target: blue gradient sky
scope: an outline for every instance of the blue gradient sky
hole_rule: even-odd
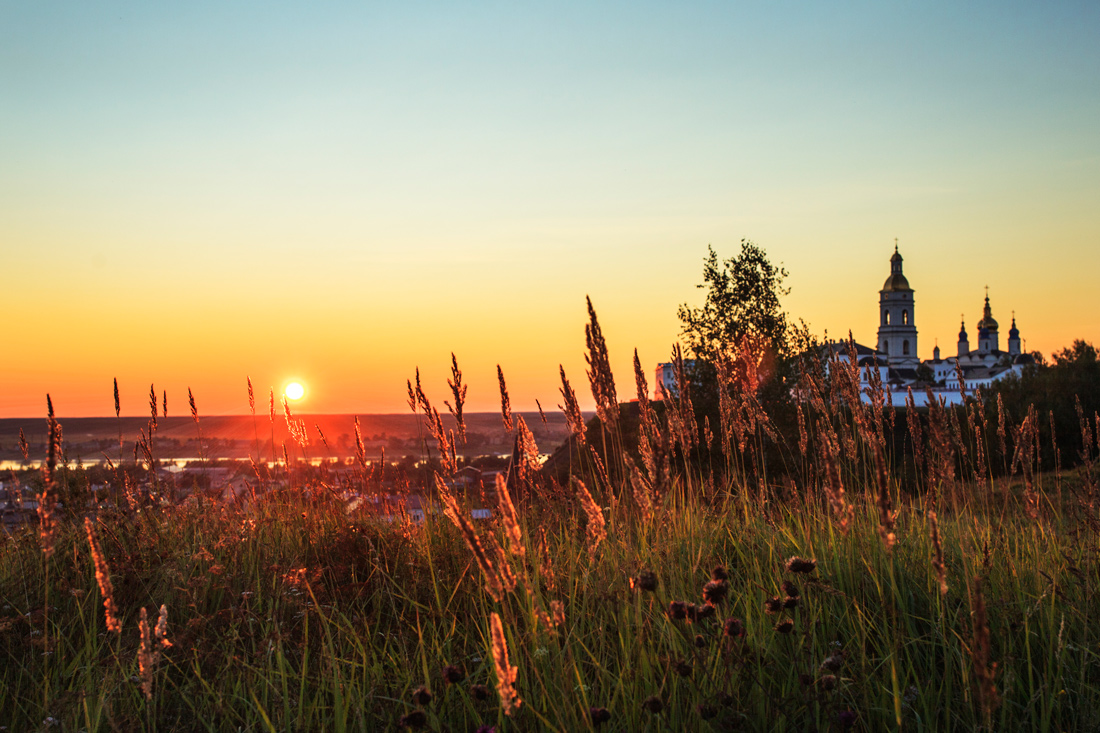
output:
[[[182,397],[191,385],[205,413],[245,412],[244,376],[276,388],[296,377],[310,389],[302,409],[326,412],[403,410],[405,378],[418,366],[440,401],[452,350],[470,382],[471,409],[495,409],[495,364],[503,365],[519,409],[557,404],[557,363],[583,383],[584,295],[593,296],[625,394],[634,346],[647,364],[665,360],[679,329],[675,306],[695,301],[707,244],[730,257],[743,237],[755,240],[790,271],[788,309],[816,330],[874,343],[879,289],[897,236],[916,298],[921,355],[953,347],[961,313],[973,331],[987,283],[996,316],[1006,325],[1014,309],[1028,348],[1051,352],[1080,337],[1098,341],[1100,248],[1100,3],[880,2],[826,3],[565,3],[537,5],[202,3],[0,3],[0,222],[11,355],[0,368],[0,416],[41,414],[48,390],[62,414],[109,414],[112,376],[124,387],[124,411],[141,414],[150,381]]]

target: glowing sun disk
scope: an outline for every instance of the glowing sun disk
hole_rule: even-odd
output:
[[[300,400],[304,395],[305,389],[299,382],[292,382],[287,385],[284,392],[286,397],[291,400]]]

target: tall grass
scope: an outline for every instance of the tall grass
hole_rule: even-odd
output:
[[[497,485],[499,508],[492,523],[469,522],[463,497],[452,488],[456,434],[446,429],[418,380],[409,397],[439,447],[435,497],[444,508],[420,525],[349,512],[333,490],[301,482],[284,491],[261,492],[246,506],[200,499],[173,506],[103,506],[86,525],[52,524],[49,555],[34,531],[4,538],[0,558],[0,722],[13,730],[393,730],[680,730],[1093,730],[1100,726],[1100,672],[1092,610],[1100,599],[1092,453],[1081,468],[1052,477],[1031,471],[1028,421],[997,431],[975,406],[972,420],[938,408],[910,424],[918,492],[902,493],[885,427],[894,414],[859,400],[858,376],[839,362],[801,382],[798,439],[782,446],[786,471],[769,467],[764,451],[781,437],[754,392],[753,351],[745,346],[720,367],[726,387],[718,425],[700,424],[675,395],[661,409],[642,398],[636,440],[623,428],[625,411],[586,426],[563,370],[562,389],[575,437],[570,444],[571,485],[556,486],[533,469],[533,438],[517,419],[513,469]],[[604,413],[614,391],[603,339],[590,306],[588,378]],[[460,417],[466,387],[453,359],[451,413]],[[108,633],[107,603],[122,633]],[[161,609],[154,633],[146,608]]]

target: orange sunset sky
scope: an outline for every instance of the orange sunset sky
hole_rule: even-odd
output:
[[[726,258],[748,237],[790,272],[785,309],[817,331],[874,344],[878,299],[897,237],[915,297],[920,356],[929,358],[935,342],[952,354],[962,313],[973,336],[985,290],[1005,331],[1014,311],[1027,349],[1051,354],[1077,338],[1100,341],[1100,5],[1093,2],[868,2],[463,4],[139,3],[6,3],[0,6],[0,217],[6,337],[0,368],[0,417],[44,416],[47,391],[61,416],[113,415],[112,377],[120,381],[124,414],[146,414],[149,385],[168,392],[169,414],[185,414],[189,386],[203,414],[247,413],[246,376],[264,394],[297,379],[307,388],[297,410],[315,413],[405,411],[405,381],[418,365],[429,396],[442,405],[453,350],[469,386],[467,410],[498,410],[496,364],[505,370],[514,410],[558,405],[558,363],[583,393],[585,295],[598,311],[623,399],[632,393],[632,349],[648,368],[666,359],[679,332],[677,304],[699,304],[702,264],[708,243]]]

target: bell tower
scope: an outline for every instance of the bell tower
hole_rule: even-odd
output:
[[[903,259],[898,250],[897,241],[895,239],[895,251],[890,259],[891,272],[880,292],[880,323],[878,333],[878,351],[887,356],[892,366],[909,367],[917,367],[920,363],[917,348],[917,332],[914,315],[914,293],[903,273]]]

